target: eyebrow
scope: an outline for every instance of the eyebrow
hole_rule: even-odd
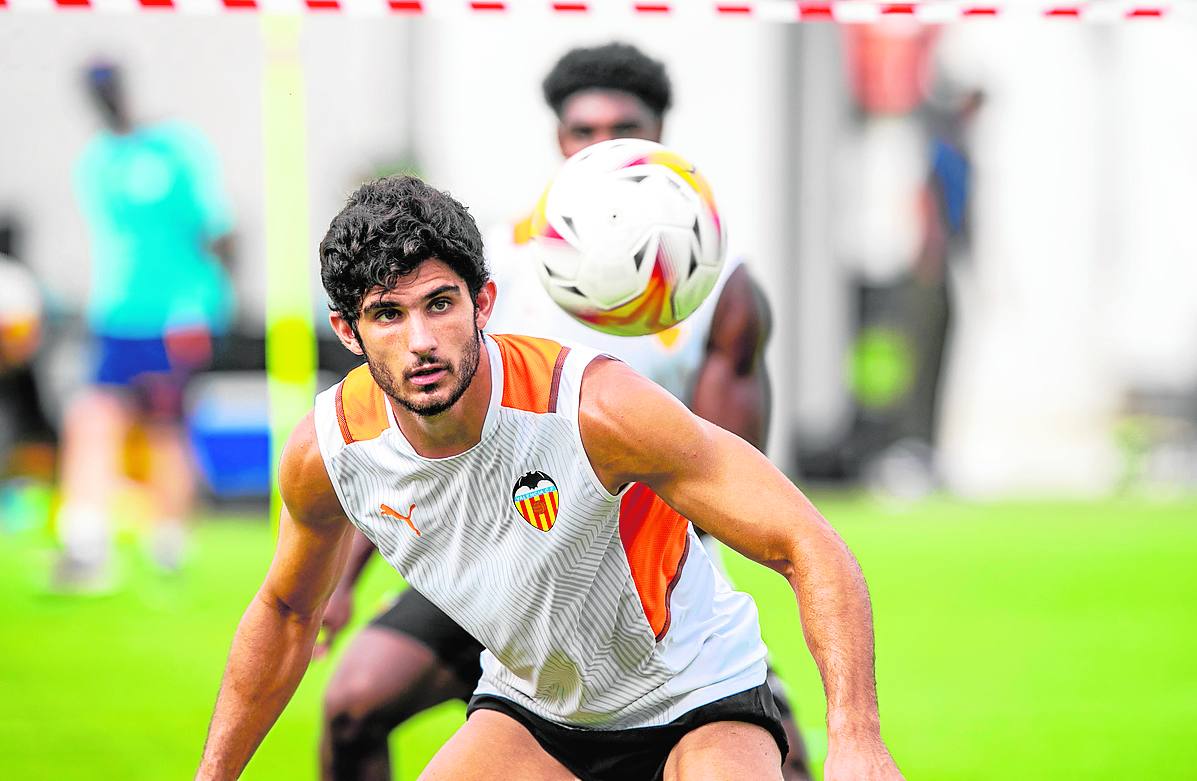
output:
[[[449,283],[436,288],[425,295],[422,300],[427,301],[448,294],[455,294],[460,295],[461,289],[459,285]],[[382,309],[401,308],[401,305],[394,301],[382,300],[377,300],[363,308],[363,314],[367,314]]]

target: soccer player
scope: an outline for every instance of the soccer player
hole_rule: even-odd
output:
[[[110,515],[125,438],[136,422],[144,429],[151,452],[148,481],[156,522],[152,551],[158,564],[171,571],[180,565],[185,522],[195,493],[195,472],[181,423],[184,386],[190,376],[207,365],[211,357],[213,335],[226,329],[232,313],[232,288],[224,266],[230,255],[231,212],[219,180],[217,158],[207,140],[195,129],[178,122],[135,123],[128,107],[119,68],[109,63],[95,63],[86,70],[86,87],[106,127],[86,147],[75,169],[77,195],[92,236],[92,283],[87,320],[95,339],[96,366],[87,389],[71,402],[63,424],[62,487],[64,498],[57,527],[64,547],[56,571],[56,585],[67,590],[86,590],[106,586],[111,539]]]
[[[496,296],[473,219],[462,205],[414,177],[391,177],[362,186],[333,220],[320,248],[322,279],[332,305],[331,323],[344,345],[368,362],[321,395],[285,446],[279,476],[284,505],[276,555],[235,636],[197,777],[205,780],[237,777],[295,690],[309,662],[326,603],[343,566],[355,526],[416,589],[484,644],[483,671],[463,725],[424,769],[423,779],[616,779],[779,778],[787,741],[766,678],[765,652],[752,599],[725,586],[686,519],[787,578],[798,599],[804,632],[827,691],[829,752],[823,776],[830,781],[902,778],[881,737],[876,697],[871,606],[863,577],[851,552],[808,500],[749,443],[691,413],[676,398],[618,361],[584,348],[532,337],[483,335]]]
[[[487,329],[494,333],[513,332],[584,344],[617,357],[676,396],[700,416],[736,434],[763,451],[767,434],[770,390],[763,359],[770,321],[767,306],[738,254],[730,253],[723,273],[704,305],[684,322],[662,334],[623,338],[600,333],[569,317],[544,291],[529,256],[530,218],[491,232],[486,241],[487,257],[501,293]],[[414,589],[407,591],[352,639],[327,687],[321,750],[323,778],[341,781],[385,780],[391,777],[387,737],[396,726],[420,711],[452,698],[467,699],[478,681],[481,644]],[[660,141],[673,90],[664,66],[630,45],[615,43],[568,51],[553,67],[543,82],[544,99],[559,119],[557,138],[562,155],[568,157],[595,142],[628,137]],[[353,588],[374,548],[360,534],[324,619],[326,645],[351,617]],[[781,683],[771,672],[768,679],[788,734],[790,750],[783,767],[787,781],[809,779],[806,751]]]
[[[0,505],[6,508],[0,523],[0,529],[9,531],[47,522],[51,506],[50,484],[54,479],[57,444],[57,435],[43,407],[40,376],[35,366],[41,348],[47,315],[40,284],[32,271],[21,259],[20,245],[23,231],[19,222],[9,215],[0,214]]]

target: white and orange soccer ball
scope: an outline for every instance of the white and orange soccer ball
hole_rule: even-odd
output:
[[[587,147],[568,160],[546,190],[533,215],[531,227],[540,279],[553,300],[576,319],[598,330],[616,335],[633,336],[659,332],[680,322],[696,310],[717,283],[724,261],[726,239],[710,185],[691,163],[677,153],[655,142],[637,139],[616,139]]]

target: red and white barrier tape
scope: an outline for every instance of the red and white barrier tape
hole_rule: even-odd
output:
[[[1043,18],[1110,22],[1136,19],[1197,18],[1197,2],[1152,2],[1148,0],[1006,0],[924,0],[920,2],[881,2],[874,0],[603,0],[0,0],[0,12],[88,11],[121,13],[143,10],[201,14],[259,12],[275,14],[327,13],[367,17],[396,16],[424,16],[434,18],[494,17],[628,18],[713,18],[746,19],[775,22],[825,22],[868,23],[890,18],[903,18],[925,23],[942,23],[960,20],[1004,18]]]

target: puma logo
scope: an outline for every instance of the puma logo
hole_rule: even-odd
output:
[[[380,504],[380,510],[383,515],[392,517],[404,521],[417,536],[422,536],[420,532],[414,525],[411,519],[413,513],[416,505],[412,503],[407,514],[403,515],[385,504]]]

